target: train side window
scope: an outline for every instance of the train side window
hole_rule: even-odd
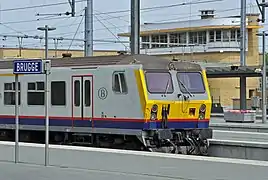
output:
[[[126,94],[127,92],[127,85],[125,75],[123,72],[115,72],[113,75],[113,91],[116,93]]]
[[[64,81],[55,81],[51,82],[51,105],[58,106],[62,106],[66,105],[66,85]]]
[[[114,75],[114,79],[113,90],[116,92],[120,92],[120,86],[119,75],[117,74]]]
[[[45,98],[44,83],[45,82],[31,82],[29,83],[28,84],[28,93],[27,91],[28,96],[27,99],[28,105],[44,105]]]
[[[121,89],[122,93],[127,93],[127,88],[125,76],[123,73],[119,73],[120,80],[121,84]]]
[[[85,83],[84,89],[85,88],[84,90],[85,94],[85,106],[88,107],[91,105],[91,96],[90,98],[91,94],[91,85],[89,80],[86,80]]]
[[[74,105],[76,106],[80,106],[80,81],[76,80],[74,83]]]
[[[11,83],[4,83],[4,105],[15,105],[15,82]],[[21,91],[20,85],[20,81],[18,84],[19,99],[18,97],[19,101],[19,106],[21,103],[21,96],[20,89]]]

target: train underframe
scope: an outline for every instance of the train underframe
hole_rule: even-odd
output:
[[[209,146],[208,139],[212,138],[212,130],[210,129],[192,129],[180,130],[161,129],[157,130],[144,132],[144,134],[142,138],[142,141],[149,150],[153,152],[159,152],[179,154],[198,155],[207,155]]]
[[[50,144],[70,145],[75,146],[81,146],[96,147],[105,148],[122,149],[131,150],[146,151],[168,153],[180,154],[197,155],[206,155],[209,146],[208,139],[212,138],[212,129],[188,129],[180,130],[160,129],[158,130],[152,130],[142,131],[141,135],[131,135],[109,134],[95,134],[76,132],[60,132],[50,131]],[[20,130],[19,140],[20,142],[39,143],[45,144],[45,131],[24,130]],[[14,129],[12,130],[2,129],[0,132],[0,141],[15,141],[15,133]]]

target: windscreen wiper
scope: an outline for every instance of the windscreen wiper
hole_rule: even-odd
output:
[[[166,85],[166,87],[164,95],[166,95],[169,87],[169,78]]]
[[[185,89],[190,96],[191,97],[193,97],[194,96],[185,85],[179,78],[177,78],[179,82]]]

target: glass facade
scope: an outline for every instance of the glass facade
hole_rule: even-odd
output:
[[[170,47],[174,47],[198,45],[206,45],[209,43],[221,42],[225,43],[232,42],[240,42],[240,29],[233,29],[215,30],[211,29],[213,30],[194,31],[186,32],[175,32],[169,33],[155,34],[143,36],[141,38],[142,45],[141,48],[144,49],[167,48]]]

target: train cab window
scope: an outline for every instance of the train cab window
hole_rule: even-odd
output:
[[[55,81],[51,82],[51,105],[56,106],[62,106],[66,105],[66,85],[64,81]]]
[[[188,92],[195,93],[205,93],[205,89],[202,76],[201,73],[197,72],[179,72],[177,73],[177,77],[179,84],[179,86],[183,94],[184,93],[190,93]]]
[[[28,93],[27,91],[28,97],[27,99],[28,105],[44,105],[45,98],[44,83],[45,82],[32,82],[28,83]]]
[[[4,83],[4,105],[15,105],[15,82],[11,83]],[[19,81],[18,86],[18,90],[19,90],[18,92],[19,96],[18,100],[19,98],[19,106],[21,103],[21,96],[20,89],[21,91],[20,83]]]
[[[127,92],[127,85],[125,75],[123,72],[115,72],[113,75],[113,91],[116,93],[126,94]]]
[[[161,94],[165,93],[170,94],[168,93],[173,93],[174,90],[172,81],[171,74],[168,72],[146,72],[145,75],[146,82],[147,86],[148,92],[154,94]]]

